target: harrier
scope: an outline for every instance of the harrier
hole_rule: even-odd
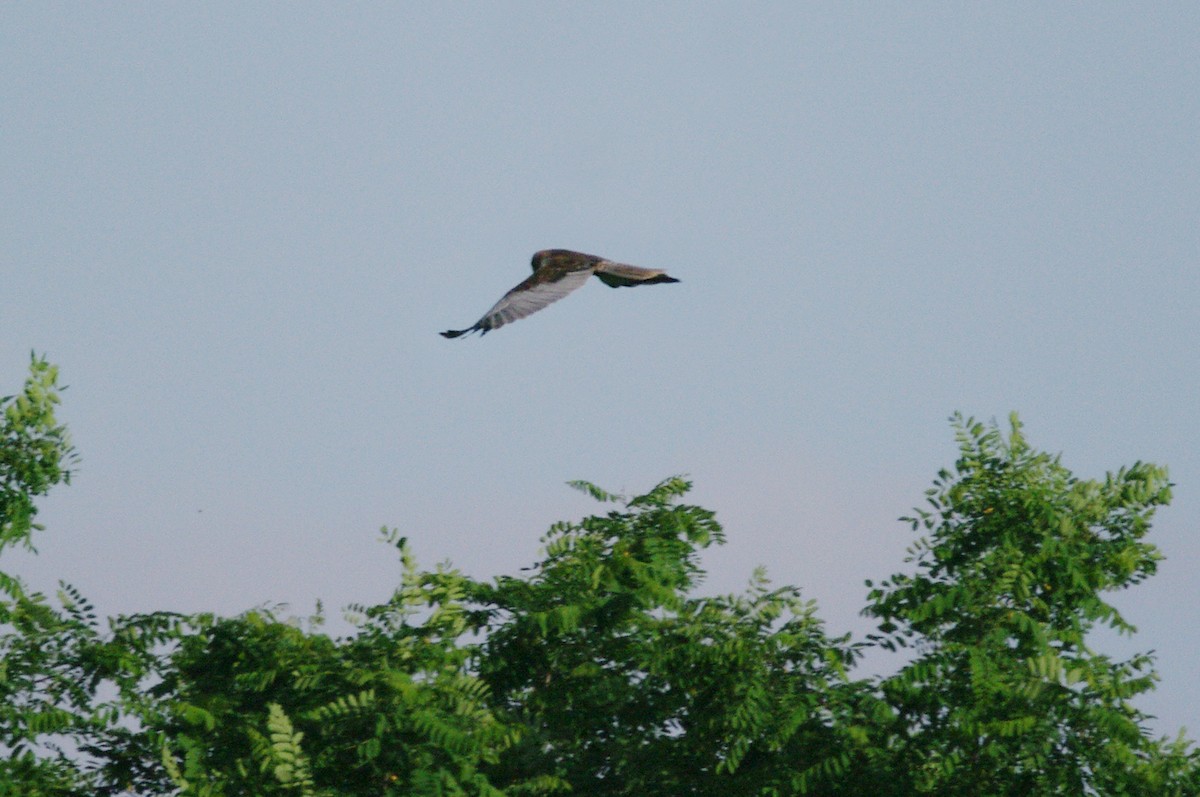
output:
[[[645,284],[680,282],[661,270],[644,268],[613,262],[597,256],[561,249],[538,251],[532,258],[533,274],[508,292],[473,326],[460,330],[450,330],[439,333],[446,338],[455,338],[477,330],[481,335],[532,314],[567,295],[584,284],[593,274],[610,287],[635,286]]]

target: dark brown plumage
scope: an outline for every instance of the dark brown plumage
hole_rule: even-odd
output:
[[[529,315],[564,297],[581,286],[593,274],[610,287],[629,287],[646,284],[680,282],[661,270],[644,268],[613,262],[597,256],[561,249],[551,249],[537,252],[532,259],[533,274],[509,291],[473,326],[460,330],[450,330],[439,333],[444,337],[455,338],[477,330],[481,335]]]

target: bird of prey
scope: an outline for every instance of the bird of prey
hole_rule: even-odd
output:
[[[645,284],[680,282],[661,270],[644,268],[618,263],[596,256],[563,249],[552,249],[536,252],[532,258],[533,274],[508,292],[473,326],[460,330],[448,330],[439,334],[452,339],[477,330],[482,335],[513,321],[523,318],[566,296],[584,284],[593,274],[610,287],[630,287]]]

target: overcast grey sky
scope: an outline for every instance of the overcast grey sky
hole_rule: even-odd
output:
[[[1088,478],[1140,459],[1169,465],[1177,489],[1151,535],[1168,557],[1158,577],[1117,600],[1142,633],[1113,651],[1157,649],[1163,684],[1142,706],[1160,716],[1156,729],[1200,731],[1198,584],[1200,505],[1200,276],[1200,7],[1195,4],[867,4],[729,3],[88,4],[44,2],[0,5],[0,394],[18,390],[32,348],[60,364],[68,389],[63,410],[83,459],[76,481],[44,501],[38,558],[7,554],[0,566],[50,590],[59,576],[76,584],[105,614],[160,609],[234,611],[283,600],[297,613],[385,599],[399,569],[377,528],[399,526],[427,566],[446,559],[481,578],[531,564],[547,525],[603,508],[562,485],[578,477],[632,493],[679,472],[695,479],[694,500],[719,512],[730,543],[708,557],[711,591],[739,590],[757,563],[818,601],[832,631],[862,631],[863,580],[896,572],[912,534],[898,521],[956,452],[946,418],[954,409],[986,419],[1020,411],[1030,439]],[[435,333],[468,325],[527,273],[531,252],[561,246],[668,271],[682,283],[614,292],[595,281],[559,304],[485,337],[446,341]]]

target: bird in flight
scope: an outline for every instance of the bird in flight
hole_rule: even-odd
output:
[[[532,258],[533,274],[508,292],[475,324],[465,329],[440,332],[445,338],[455,338],[477,330],[481,335],[536,312],[564,297],[584,284],[593,274],[610,287],[630,287],[645,284],[680,282],[661,270],[644,268],[618,263],[596,256],[563,249],[552,249],[536,252]]]

